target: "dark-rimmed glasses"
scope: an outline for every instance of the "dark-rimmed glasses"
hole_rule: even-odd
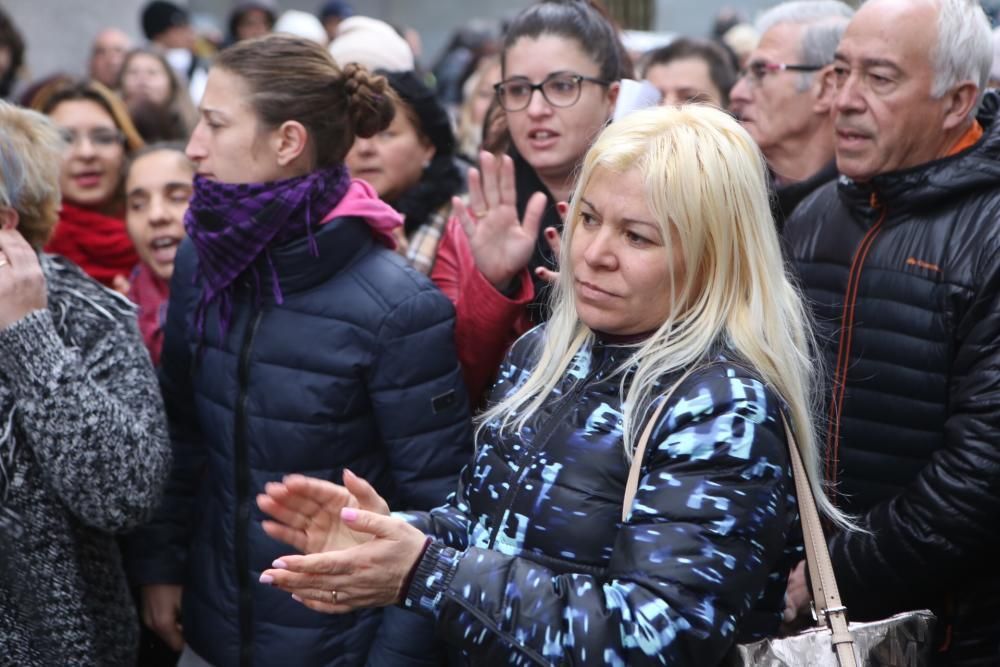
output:
[[[812,72],[821,70],[825,66],[819,65],[806,65],[796,64],[774,63],[763,61],[753,61],[747,65],[747,67],[740,71],[740,78],[749,77],[751,82],[756,84],[761,82],[767,75],[783,71]]]
[[[558,72],[549,75],[541,83],[533,84],[525,77],[516,77],[500,82],[494,86],[500,106],[507,112],[519,111],[528,107],[534,91],[540,91],[544,99],[553,107],[563,108],[572,106],[580,99],[583,81],[605,86],[611,85],[609,81],[577,74]]]

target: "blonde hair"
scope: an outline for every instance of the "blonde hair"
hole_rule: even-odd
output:
[[[494,69],[500,69],[500,61],[498,56],[489,56],[482,58],[474,71],[463,86],[463,99],[458,111],[457,128],[458,152],[463,155],[478,159],[478,152],[482,143],[483,131],[483,121],[477,122],[473,119],[473,113],[476,102],[476,95],[480,85],[488,74]]]
[[[817,405],[815,363],[808,315],[800,295],[787,276],[769,203],[764,159],[750,136],[730,115],[708,106],[686,105],[638,111],[606,128],[586,154],[562,239],[560,267],[563,276],[574,275],[570,250],[580,215],[580,200],[598,168],[620,175],[635,169],[642,179],[650,211],[658,221],[669,258],[679,250],[687,270],[663,288],[675,295],[668,316],[654,335],[635,346],[635,352],[617,371],[622,377],[624,451],[629,460],[652,403],[664,393],[656,383],[666,375],[680,374],[674,388],[694,372],[708,365],[721,348],[729,358],[749,365],[787,402],[791,423],[820,510],[842,527],[852,527],[850,520],[836,510],[823,493],[811,413]],[[536,367],[520,388],[481,415],[479,432],[493,420],[505,429],[522,429],[549,396],[579,350],[593,342],[594,333],[578,318],[572,280],[559,280],[552,294],[552,313]]]
[[[33,248],[40,249],[48,239],[57,221],[61,202],[59,183],[63,143],[61,136],[48,118],[38,112],[25,109],[0,101],[0,205],[14,209],[19,216],[18,229]]]

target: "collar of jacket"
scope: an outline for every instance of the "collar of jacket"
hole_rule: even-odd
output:
[[[773,185],[772,212],[780,233],[785,221],[790,216],[798,204],[806,198],[814,191],[827,183],[837,179],[836,159],[832,159],[816,173],[802,181],[794,182],[781,186]],[[775,183],[773,172],[768,171],[772,184]]]
[[[1000,95],[995,91],[986,91],[977,118],[984,130],[982,138],[973,146],[956,154],[906,169],[878,175],[868,182],[860,183],[841,175],[838,182],[838,192],[840,199],[856,218],[876,220],[884,207],[891,210],[894,218],[899,219],[898,214],[921,211],[926,212],[955,201],[967,193],[1000,187],[1000,125],[997,121],[1000,110]]]
[[[341,271],[346,269],[359,257],[368,251],[374,243],[371,230],[365,221],[356,217],[339,217],[328,221],[318,228],[314,236],[318,254],[314,256],[310,249],[308,238],[304,237],[272,248],[270,253],[273,269],[277,275],[282,293],[286,296],[309,289],[325,282]],[[260,268],[262,285],[270,280],[270,269],[262,258]],[[261,302],[271,303],[275,300],[269,289],[261,290]],[[248,278],[241,278],[243,287],[249,287]]]
[[[516,204],[519,218],[523,219],[527,203],[535,192],[543,192],[546,196],[546,204],[540,224],[534,252],[528,266],[535,291],[535,297],[527,307],[532,322],[539,323],[545,321],[548,316],[548,293],[551,286],[535,274],[535,268],[542,266],[552,269],[557,265],[544,235],[545,227],[552,226],[561,232],[562,228],[562,219],[556,207],[557,202],[531,166],[511,144],[508,152],[514,163],[515,180],[517,200]]]

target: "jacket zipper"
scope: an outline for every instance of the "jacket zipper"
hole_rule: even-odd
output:
[[[568,394],[563,397],[563,403],[545,423],[534,441],[534,445],[531,449],[526,448],[521,457],[522,463],[515,483],[510,485],[499,508],[498,512],[494,514],[495,520],[494,526],[491,531],[487,549],[492,549],[504,522],[504,516],[513,504],[518,490],[524,481],[537,453],[543,450],[544,446],[561,422],[562,418],[588,386],[593,378],[603,366],[603,361],[593,370]]]
[[[250,522],[248,451],[246,413],[249,389],[250,357],[253,341],[263,313],[258,309],[246,327],[239,358],[238,374],[239,396],[236,408],[234,438],[235,450],[234,454],[237,503],[235,521],[235,550],[236,572],[239,594],[240,666],[247,667],[251,665],[253,641],[252,634],[252,596],[250,586],[248,535]]]
[[[826,478],[831,487],[835,487],[838,479],[841,416],[846,389],[846,379],[849,370],[857,296],[864,264],[868,254],[881,230],[887,215],[887,209],[878,202],[877,196],[873,192],[870,202],[873,208],[881,210],[878,220],[867,233],[856,250],[851,264],[848,283],[845,294],[838,348],[838,354],[834,374],[827,431],[825,464]],[[836,507],[839,497],[834,492],[831,496],[831,501]]]

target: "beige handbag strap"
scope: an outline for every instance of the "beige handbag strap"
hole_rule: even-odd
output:
[[[787,436],[801,522],[807,562],[813,589],[813,599],[817,609],[817,626],[825,624],[831,629],[833,645],[841,667],[856,667],[857,663],[854,648],[853,638],[849,631],[846,610],[841,601],[827,544],[824,535],[816,503],[793,432],[783,416],[783,423]]]
[[[673,391],[670,391],[656,408],[647,422],[634,452],[625,488],[621,519],[625,523],[636,494],[645,451],[655,425],[659,418]]]
[[[807,562],[813,589],[813,598],[817,607],[818,625],[823,626],[824,620],[833,635],[831,639],[840,667],[857,667],[853,636],[849,632],[845,608],[841,602],[828,549],[823,532],[816,503],[793,432],[786,420],[782,417],[784,428],[787,436],[794,481],[796,489]],[[645,451],[656,423],[669,400],[672,392],[666,395],[649,418],[635,449],[626,484],[622,509],[622,523],[626,521],[637,491]]]

